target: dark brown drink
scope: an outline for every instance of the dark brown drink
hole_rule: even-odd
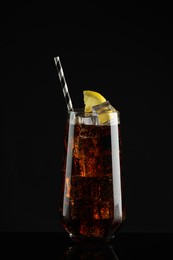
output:
[[[64,228],[74,240],[96,240],[101,239],[108,240],[111,238],[122,222],[123,216],[122,209],[121,186],[119,137],[119,131],[118,124],[112,125],[88,125],[78,123],[74,124],[68,124],[65,141],[66,155],[64,164],[62,193],[63,195],[60,211]]]

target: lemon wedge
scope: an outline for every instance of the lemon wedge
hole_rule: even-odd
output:
[[[106,101],[106,99],[99,93],[95,91],[88,90],[84,90],[83,93],[84,98],[85,112],[90,112],[92,111],[92,107],[96,105],[98,105]]]
[[[84,90],[83,93],[84,98],[85,112],[92,112],[92,107],[95,106],[99,105],[105,102],[105,107],[98,111],[98,115],[99,123],[101,124],[105,124],[111,120],[113,116],[114,115],[110,113],[117,111],[110,105],[109,101],[107,101],[108,104],[106,104],[106,100],[101,94],[95,91],[88,90]],[[111,106],[111,110],[110,108]]]

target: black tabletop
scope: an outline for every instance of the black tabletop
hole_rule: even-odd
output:
[[[166,255],[167,256],[171,257],[171,246],[173,239],[173,234],[151,234],[145,233],[147,234],[136,233],[132,234],[128,233],[119,233],[109,244],[87,245],[75,244],[71,242],[66,234],[58,234],[60,241],[58,244],[58,259],[115,259],[119,260],[130,259],[166,259]]]
[[[0,234],[4,237],[1,241],[1,255],[4,250],[6,257],[11,256],[23,259],[29,258],[30,259],[42,259],[44,256],[44,259],[88,259],[100,259],[98,260],[107,259],[114,259],[118,260],[131,259],[168,259],[172,259],[172,248],[173,234],[167,233],[118,233],[112,241],[108,244],[89,245],[83,244],[77,244],[72,241],[67,234],[63,232],[45,233],[40,232],[34,233],[14,233],[8,234],[10,233]]]

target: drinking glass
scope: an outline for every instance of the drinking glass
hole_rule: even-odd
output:
[[[119,111],[111,112],[110,120],[105,124],[99,124],[98,116],[95,112],[87,113],[80,109],[76,109],[68,113],[64,139],[64,157],[60,209],[60,217],[64,228],[73,241],[108,241],[112,239],[121,226],[125,218],[122,195],[121,166],[120,125]]]

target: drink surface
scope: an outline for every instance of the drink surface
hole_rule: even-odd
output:
[[[110,238],[120,225],[122,221],[122,207],[121,190],[120,167],[119,131],[118,125],[105,125],[101,126],[97,125],[91,125],[78,124],[74,125],[67,125],[67,130],[65,142],[66,154],[64,165],[63,196],[61,206],[61,214],[64,227],[72,236],[80,238]]]

